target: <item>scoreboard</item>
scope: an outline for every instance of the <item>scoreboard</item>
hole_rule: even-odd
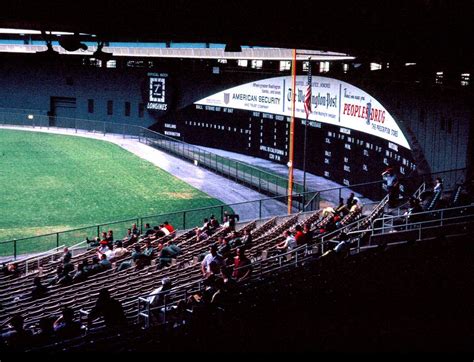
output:
[[[358,88],[342,81],[321,77],[313,77],[312,106],[313,111],[307,120],[306,167],[307,171],[347,186],[381,179],[380,174],[389,166],[394,168],[401,177],[411,175],[416,169],[409,143],[398,125],[385,108],[373,97]],[[287,164],[289,157],[291,101],[290,77],[279,77],[250,83],[223,91],[198,101],[184,109],[175,124],[165,124],[164,133],[178,137],[185,142],[232,151]],[[305,116],[302,102],[304,82],[301,76],[298,83],[301,89],[297,89],[297,94],[294,142],[294,166],[299,169],[303,167]]]

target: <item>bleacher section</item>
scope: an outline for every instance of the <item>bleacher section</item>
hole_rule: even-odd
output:
[[[55,284],[50,287],[46,297],[34,300],[30,298],[34,278],[39,275],[45,280],[52,277],[61,260],[49,257],[39,262],[40,268],[26,274],[20,261],[19,267],[23,274],[19,276],[6,275],[0,278],[0,320],[4,332],[9,330],[8,320],[18,313],[24,315],[26,328],[36,332],[41,317],[57,318],[64,307],[72,308],[77,319],[86,317],[94,305],[102,288],[107,288],[113,297],[122,303],[130,327],[128,331],[121,331],[122,335],[131,337],[125,344],[123,336],[116,347],[120,350],[155,349],[153,344],[171,350],[180,344],[170,341],[170,336],[180,335],[187,344],[186,348],[199,349],[206,345],[202,337],[192,342],[185,336],[195,336],[197,326],[208,323],[215,329],[207,328],[203,335],[223,331],[218,340],[226,336],[231,339],[232,324],[236,325],[236,338],[244,338],[245,322],[255,328],[255,337],[264,335],[263,327],[281,307],[283,313],[297,307],[298,299],[304,308],[291,317],[287,315],[275,325],[282,327],[281,336],[271,327],[268,337],[283,343],[288,334],[302,333],[301,344],[325,350],[324,338],[331,339],[329,346],[341,346],[334,326],[328,326],[327,337],[323,337],[324,326],[315,322],[320,318],[328,324],[333,315],[338,325],[342,323],[340,313],[348,318],[353,318],[340,308],[346,304],[340,298],[348,298],[356,303],[352,308],[359,307],[364,294],[348,283],[357,267],[373,279],[372,272],[383,273],[383,262],[395,267],[399,257],[387,261],[392,245],[405,245],[405,240],[426,246],[433,237],[446,248],[446,240],[461,235],[472,234],[474,222],[474,205],[439,211],[430,208],[429,213],[439,218],[443,215],[441,224],[429,224],[429,232],[420,234],[420,228],[399,230],[393,224],[390,233],[376,235],[373,230],[378,220],[392,217],[384,214],[388,199],[384,198],[366,215],[359,206],[335,223],[334,213],[323,214],[323,210],[237,224],[236,232],[241,233],[245,230],[251,231],[253,241],[245,253],[252,263],[253,272],[250,279],[237,285],[217,307],[206,305],[189,305],[185,310],[177,309],[178,303],[187,302],[190,296],[202,293],[206,287],[200,267],[200,258],[219,237],[230,237],[229,229],[222,225],[204,240],[197,241],[194,229],[150,240],[155,250],[171,241],[183,251],[173,259],[170,265],[162,268],[155,262],[141,267],[115,271],[120,262],[131,260],[131,252],[136,245],[144,245],[149,238],[143,237],[127,247],[127,253],[113,264],[113,270],[105,270],[90,276],[84,281],[63,286]],[[99,319],[80,337],[64,342],[53,340],[51,344],[32,346],[33,350],[100,350],[100,342],[115,344]],[[277,255],[272,252],[277,244],[284,240],[283,231],[308,224],[313,232],[313,239],[307,244]],[[158,287],[164,278],[170,279],[173,287],[158,310],[163,310],[164,320],[152,321],[146,296]],[[315,315],[302,324],[307,327],[310,320],[316,323],[315,334],[324,340],[310,340],[310,336],[294,320],[306,317],[301,313],[313,311],[308,303],[311,299],[315,304]],[[93,248],[73,256],[72,261],[76,266],[85,260],[90,260],[97,252]],[[342,235],[347,235],[348,253],[341,254],[336,248]],[[296,329],[291,331],[283,327],[282,320]],[[345,293],[343,286],[354,292],[357,298]],[[450,243],[450,249],[456,254],[455,243]],[[423,255],[422,248],[417,246],[416,251]],[[462,216],[462,226],[455,220]],[[251,344],[255,349],[258,345],[254,339]],[[436,237],[440,232],[444,236],[442,240]],[[277,306],[275,310],[268,308],[271,304]],[[177,310],[181,310],[180,318],[176,317]],[[367,304],[379,302],[368,299]],[[417,269],[414,262],[408,267]],[[292,336],[291,343],[298,343]],[[183,320],[189,321],[183,328]],[[331,224],[334,230],[326,229]],[[408,237],[406,232],[415,232]],[[287,349],[284,345],[277,348]]]

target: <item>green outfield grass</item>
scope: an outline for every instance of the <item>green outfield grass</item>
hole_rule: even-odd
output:
[[[141,216],[222,204],[219,200],[215,199],[112,143],[79,137],[11,130],[0,130],[0,201],[0,240],[7,240],[52,232]]]

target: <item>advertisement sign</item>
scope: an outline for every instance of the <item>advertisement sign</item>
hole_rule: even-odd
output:
[[[313,76],[312,81],[311,112],[308,117],[308,121],[315,121],[334,125],[367,133],[381,138],[411,150],[406,138],[395,120],[383,106],[375,98],[359,88],[342,81],[325,77]],[[215,107],[222,107],[269,113],[291,117],[292,111],[292,80],[290,76],[265,79],[252,82],[228,89],[199,100],[193,104],[199,105],[201,109],[215,110]],[[307,76],[297,76],[296,83],[296,93],[295,114],[297,118],[305,119],[304,100],[306,89]],[[310,126],[316,122],[309,122]]]

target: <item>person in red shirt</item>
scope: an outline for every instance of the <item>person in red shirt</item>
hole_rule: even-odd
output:
[[[169,225],[168,221],[166,221],[164,222],[164,226],[170,233],[170,234],[174,232],[175,231],[174,227],[170,224]]]
[[[296,225],[294,229],[295,229],[295,235],[294,235],[296,242],[297,246],[299,246],[305,244],[306,242],[305,234],[303,233],[301,225]]]
[[[238,282],[244,280],[249,277],[250,274],[252,270],[251,263],[251,261],[246,257],[244,248],[237,248],[237,255],[234,259],[234,270],[232,275],[234,279]]]

